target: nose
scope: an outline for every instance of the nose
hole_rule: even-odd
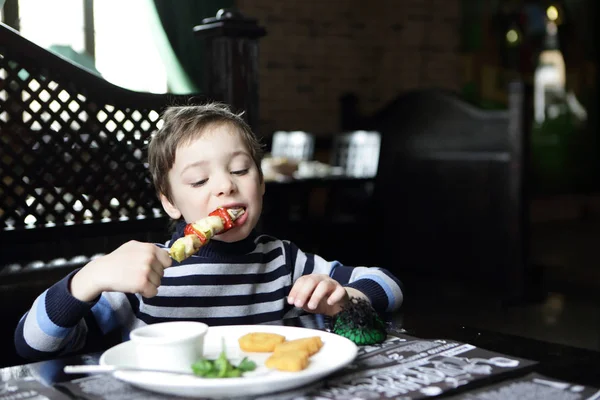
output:
[[[218,196],[226,196],[231,194],[235,192],[236,188],[235,182],[229,174],[223,174],[216,180],[214,192]]]

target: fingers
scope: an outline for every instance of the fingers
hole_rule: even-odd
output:
[[[348,293],[344,287],[340,285],[338,285],[334,291],[329,297],[326,303],[330,306],[347,301]]]
[[[156,287],[160,286],[162,277],[163,277],[163,270],[161,269],[160,268],[158,272],[154,269],[150,267],[150,270],[145,273],[146,277],[147,277],[147,281]]]
[[[293,305],[295,305],[296,298],[298,295],[302,284],[301,277],[299,280],[295,282],[291,289],[289,294],[288,295],[288,304]]]
[[[150,265],[142,263],[143,264],[138,265],[132,276],[131,287],[126,291],[133,293],[138,293],[145,297],[154,297],[158,292],[158,287],[160,286],[162,274],[157,273]]]
[[[306,275],[299,278],[293,286],[288,297],[288,303],[293,305],[297,307],[304,307],[316,287],[320,281],[324,279],[318,275]]]
[[[156,253],[156,257],[158,261],[159,261],[163,268],[167,268],[171,266],[172,264],[172,259],[169,255],[168,251],[165,249],[157,248],[159,247],[153,245]]]
[[[143,249],[144,256],[140,256],[141,265],[140,265],[138,289],[137,292],[141,294],[145,297],[154,297],[158,292],[158,288],[161,284],[162,277],[164,276],[164,269],[171,265],[171,259],[166,251],[152,244],[145,244],[146,248]]]
[[[308,275],[300,278],[292,288],[288,297],[288,303],[298,307],[310,310],[314,310],[318,309],[320,304],[326,299],[328,305],[336,304],[342,300],[346,295],[345,289],[336,281],[325,275]]]
[[[158,291],[158,287],[149,284],[144,287],[144,289],[140,292],[139,292],[143,297],[147,298],[151,298],[157,295]]]
[[[124,244],[109,254],[101,258],[103,262],[91,262],[84,268],[98,278],[91,281],[99,282],[95,285],[102,291],[112,291],[128,293],[138,293],[146,297],[154,297],[158,292],[158,288],[164,275],[164,270],[170,266],[172,262],[167,252],[153,244],[135,241],[132,240]],[[91,295],[87,292],[86,298]]]
[[[307,305],[310,310],[316,309],[321,303],[330,293],[335,292],[336,287],[340,285],[336,282],[331,280],[324,280],[319,283],[311,295]]]
[[[161,281],[164,275],[164,270],[172,265],[172,260],[167,251],[151,244],[152,248],[152,256],[149,265],[150,269],[147,273],[147,278],[148,284],[145,285],[141,293],[145,297],[154,297],[158,292],[158,288],[161,284]]]
[[[148,266],[150,267],[152,271],[148,271],[149,273],[152,272],[159,278],[159,282],[160,284],[160,280],[164,275],[165,265],[163,264],[163,260],[160,260],[157,256],[159,255],[157,254],[152,254],[149,258],[147,262]]]

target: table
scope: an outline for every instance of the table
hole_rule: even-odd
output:
[[[447,323],[441,324],[426,317],[411,316],[405,319],[403,324],[409,334],[423,338],[448,338],[463,342],[472,344],[478,347],[540,362],[533,368],[536,372],[559,379],[590,386],[600,386],[600,352],[560,344],[552,343],[501,333],[477,329],[457,323],[453,324]]]
[[[355,232],[373,231],[374,220],[373,215],[376,209],[375,178],[340,176],[328,176],[330,177],[297,179],[283,182],[266,182],[266,189],[261,217],[257,229],[262,232],[292,241],[305,251],[315,253],[327,259],[339,259],[343,253],[344,258],[343,262],[349,265],[369,264],[374,262],[373,256],[376,252],[375,239],[371,236],[364,238],[361,246],[348,246],[355,238]]]
[[[519,370],[503,377],[502,375],[483,379],[479,383],[462,386],[452,392],[459,397],[476,389],[532,373],[538,373],[546,377],[596,388],[600,382],[600,352],[580,349],[558,344],[553,344],[515,336],[470,328],[460,324],[443,323],[424,317],[409,317],[403,324],[404,328],[398,325],[390,325],[390,329],[399,335],[409,335],[425,339],[446,339],[473,345],[478,348],[500,353],[510,356],[532,360],[538,363]],[[101,353],[91,353],[0,369],[0,399],[2,399],[2,383],[14,379],[22,380],[31,378],[48,386],[67,382],[84,376],[63,374],[63,366],[74,364],[97,364]],[[301,317],[268,323],[272,325],[278,325],[304,327],[314,329],[327,329],[330,320],[318,315],[306,315]],[[595,397],[585,397],[589,399],[600,398],[600,390]]]

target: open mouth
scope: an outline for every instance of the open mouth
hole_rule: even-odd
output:
[[[228,208],[227,211],[228,213],[234,221],[238,219],[243,215],[244,215],[246,210],[245,207],[237,207],[233,208]]]
[[[247,218],[247,216],[246,207],[242,206],[234,206],[236,207],[227,208],[227,211],[231,218],[234,224],[234,226],[239,226],[244,224]]]

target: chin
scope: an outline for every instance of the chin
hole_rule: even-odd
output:
[[[216,240],[229,243],[240,241],[245,239],[249,236],[250,232],[246,229],[235,228],[231,230],[222,234],[220,234],[214,237],[213,240]]]

